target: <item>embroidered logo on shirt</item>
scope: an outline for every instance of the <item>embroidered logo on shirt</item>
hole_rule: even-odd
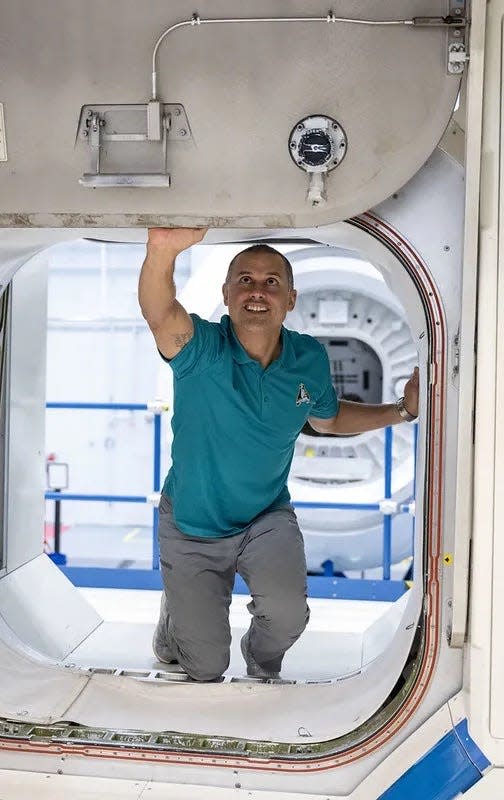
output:
[[[304,384],[300,383],[296,400],[297,407],[303,403],[310,404],[311,400],[309,393],[308,393]]]

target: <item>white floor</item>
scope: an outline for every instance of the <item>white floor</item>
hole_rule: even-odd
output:
[[[285,656],[282,677],[286,680],[323,680],[353,672],[364,664],[363,639],[366,632],[366,652],[380,652],[380,640],[373,641],[374,631],[379,635],[380,625],[374,625],[393,605],[384,602],[310,599],[311,619],[305,632]],[[67,663],[88,667],[136,670],[157,670],[180,672],[178,665],[169,666],[156,661],[151,648],[152,636],[157,619],[161,592],[135,590],[81,589],[82,593],[105,621],[65,659]],[[226,676],[244,677],[246,673],[239,646],[240,638],[248,627],[250,619],[246,606],[251,598],[235,594],[231,605],[230,618],[232,633],[231,660]]]

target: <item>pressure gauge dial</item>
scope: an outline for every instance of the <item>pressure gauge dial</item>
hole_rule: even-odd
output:
[[[325,116],[311,116],[303,119],[294,126],[289,137],[289,151],[296,165],[307,172],[327,172],[335,168],[345,156],[347,147],[347,140],[345,132],[339,123],[332,118]]]

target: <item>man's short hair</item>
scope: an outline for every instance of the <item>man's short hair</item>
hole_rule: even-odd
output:
[[[267,253],[279,256],[282,260],[285,267],[289,290],[294,289],[294,283],[292,266],[289,260],[284,255],[274,248],[266,244],[254,244],[234,256],[230,263],[226,277],[225,282],[228,283],[230,278],[233,265],[239,256],[245,253]]]

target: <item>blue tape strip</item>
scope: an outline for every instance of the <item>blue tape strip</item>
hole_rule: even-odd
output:
[[[482,770],[491,764],[469,736],[466,719],[445,736],[385,792],[377,800],[449,800],[453,800],[472,786],[482,777]]]

